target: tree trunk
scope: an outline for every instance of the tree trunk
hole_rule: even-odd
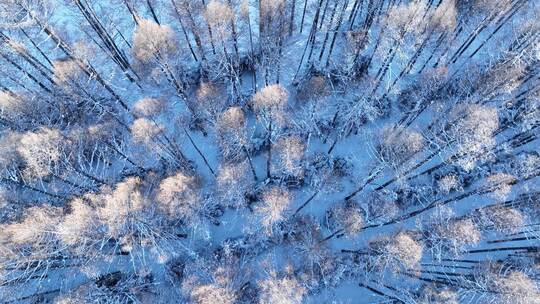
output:
[[[349,28],[347,29],[352,30],[353,26],[354,26],[354,22],[358,13],[359,10],[360,12],[359,6],[361,7],[363,4],[363,0],[362,1],[362,3],[358,2],[361,0],[355,0],[355,1],[352,8],[348,18]]]
[[[294,28],[294,21],[296,5],[296,0],[292,0],[291,15],[290,14],[289,29],[289,36],[291,36]]]
[[[307,4],[308,0],[304,0],[304,4],[302,16],[300,29],[300,33],[304,32],[303,31],[304,22],[307,8]]]
[[[319,54],[318,60],[320,61],[322,59],[325,49],[327,43],[330,35],[330,28],[332,25],[332,24],[334,21],[335,14],[337,10],[338,2],[340,1],[336,1],[333,6],[330,17],[329,23],[329,27],[326,32],[325,35],[325,37],[322,44],[321,50]]]
[[[253,164],[252,159],[249,153],[249,152],[245,146],[242,146],[243,149],[245,153],[249,163],[250,167],[251,170],[255,181],[258,181],[258,177],[257,177],[255,169]]]
[[[321,18],[320,24],[318,26],[319,30],[321,30],[324,23],[324,22],[326,15],[328,7],[330,1],[328,0],[327,0],[325,4]],[[335,13],[335,8],[338,4],[339,0],[335,0],[334,3],[333,8],[334,6],[334,11]],[[330,21],[330,26],[332,22],[333,21]]]
[[[153,6],[150,0],[146,0],[147,5],[155,22],[159,25],[161,25],[158,18]]]
[[[207,159],[202,152],[195,143],[187,130],[184,127],[184,131],[188,138],[190,142],[197,152],[201,157],[203,160],[203,161],[208,168],[212,175],[216,176],[216,174],[214,170],[211,167]]]
[[[207,29],[209,33],[209,36],[212,49],[213,54],[216,55],[216,49],[214,43],[213,32],[210,25],[206,19],[205,20],[205,21],[207,25]],[[206,10],[206,2],[205,0],[201,0],[205,8]]]
[[[171,0],[171,4],[172,4],[175,11],[175,14],[180,25],[185,39],[187,43],[193,58],[194,58],[194,60],[198,62],[198,59],[195,53],[192,45],[186,30],[185,27],[185,26],[182,20],[182,17],[174,1],[175,0]]]
[[[345,0],[340,14],[338,20],[337,24],[334,30],[334,35],[331,42],[329,51],[325,65],[327,67],[328,67],[335,43],[342,23],[344,14],[349,2],[349,0]]]
[[[270,121],[268,128],[269,135],[269,139],[267,140],[269,141],[268,146],[267,162],[266,166],[267,171],[266,178],[269,179],[271,178],[271,167],[272,149],[272,121]]]

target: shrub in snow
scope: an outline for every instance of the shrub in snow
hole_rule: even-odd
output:
[[[440,192],[447,194],[451,192],[451,191],[455,191],[461,189],[461,181],[460,181],[458,176],[455,174],[450,173],[439,178],[437,182],[438,187]]]

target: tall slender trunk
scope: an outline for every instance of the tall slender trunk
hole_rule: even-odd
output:
[[[95,12],[90,5],[83,3],[83,0],[76,0],[75,2],[77,6],[87,21],[91,26],[94,31],[103,43],[106,49],[105,52],[109,53],[114,62],[118,65],[124,74],[132,83],[136,81],[130,76],[128,71],[132,71],[131,65],[130,65],[128,60],[124,54],[117,45],[113,38],[109,34],[97,16]]]
[[[335,14],[337,10],[338,2],[340,1],[335,1],[331,12],[328,29],[326,30],[325,37],[323,41],[321,49],[319,55],[318,60],[320,61],[322,58],[329,38],[332,25],[332,24],[334,21]]]
[[[25,75],[31,80],[48,93],[52,93],[52,90],[25,69],[6,55],[0,52],[0,57],[7,61],[8,62],[18,70],[22,72]]]
[[[304,0],[304,4],[302,16],[300,29],[300,33],[304,32],[303,31],[304,22],[307,8],[307,4],[308,0]]]
[[[329,51],[325,65],[327,67],[328,67],[330,60],[335,44],[343,19],[344,14],[349,2],[349,0],[345,0],[340,14],[338,18],[338,21],[334,29],[334,33],[331,44],[330,45]]]
[[[252,86],[255,92],[257,92],[257,82],[256,69],[254,68],[255,62],[255,55],[253,42],[253,38],[251,20],[249,12],[249,5],[248,7],[248,11],[246,17],[248,25],[249,36],[250,46],[250,63],[253,67],[253,74],[252,79],[253,83]]]
[[[133,7],[128,3],[128,0],[123,0],[124,5],[126,6],[132,17],[134,22],[137,26],[139,25],[138,18],[137,14]]]
[[[106,145],[118,154],[124,159],[132,165],[142,171],[146,171],[146,169],[142,167],[142,166],[138,164],[123,152],[119,149],[113,144],[107,141],[103,141],[105,144]]]
[[[40,48],[38,44],[36,44],[34,40],[29,36],[23,28],[21,28],[21,31],[24,35],[30,42],[34,47],[47,62],[51,68],[53,66],[52,59],[51,61],[47,54]],[[46,66],[42,64],[44,67]]]
[[[29,52],[26,51],[22,52],[18,52],[21,57],[33,67],[46,79],[51,83],[54,83],[54,80],[51,78],[54,73],[52,70],[45,66],[35,57]],[[0,31],[0,39],[12,49],[17,53],[17,46],[13,44],[12,40],[10,38]]]
[[[310,34],[311,39],[310,44],[310,50],[307,59],[308,64],[310,62],[316,41],[318,31],[317,30],[317,26],[320,15],[321,6],[322,4],[322,0],[320,0],[318,4],[313,22],[312,29],[312,34]]]
[[[357,14],[360,9],[359,8],[359,4],[360,6],[363,4],[363,0],[361,4],[360,4],[359,0],[355,0],[355,1],[352,8],[348,18],[349,28],[347,29],[352,30],[353,26],[354,26],[354,22],[356,18]]]
[[[281,68],[283,48],[283,32],[285,28],[285,4],[282,4],[281,8],[280,9],[280,14],[279,18],[280,22],[279,26],[278,47],[278,56],[277,60],[276,77],[276,83],[279,84],[280,82]]]
[[[100,85],[104,87],[120,106],[129,113],[129,108],[127,105],[105,81],[93,66],[89,63],[85,63],[79,58],[74,55],[71,49],[65,41],[55,34],[53,30],[43,23],[35,16],[33,12],[26,11],[29,15],[44,32],[51,38],[66,55],[74,59],[79,66],[86,75],[97,80]]]
[[[280,36],[279,38],[278,47],[278,55],[276,73],[276,83],[278,84],[280,83],[281,67],[282,64],[281,61],[283,49],[283,37]]]
[[[267,179],[270,179],[271,177],[271,168],[272,148],[272,122],[271,119],[268,127],[269,137],[267,160],[266,168],[267,170],[266,175]]]
[[[233,46],[235,51],[235,53],[237,60],[240,58],[238,44],[238,34],[237,34],[235,18],[233,17],[230,22],[231,24],[231,29],[233,42]],[[231,8],[233,8],[233,5],[232,0],[228,0],[228,3]]]
[[[327,0],[325,4],[321,18],[320,23],[318,26],[319,30],[322,29],[326,15],[329,4],[329,2],[331,1]],[[338,4],[339,0],[335,0],[334,3],[333,8],[334,6],[334,11],[335,13],[335,8]],[[329,23],[331,26],[332,21],[330,21]]]
[[[488,27],[497,16],[506,14],[513,7],[511,7],[506,10],[505,9],[501,10],[496,10],[492,13],[484,18],[478,25],[469,35],[467,38],[453,54],[448,61],[450,63],[455,63],[460,57],[473,43],[482,31]]]
[[[29,87],[25,84],[20,81],[20,78],[15,78],[11,75],[7,73],[0,69],[0,74],[2,75],[28,92],[29,92],[35,95],[39,95],[38,91],[35,90]],[[13,91],[4,86],[2,86],[2,90],[10,92],[14,93],[13,92]]]
[[[209,34],[210,42],[212,49],[213,54],[216,55],[216,50],[214,42],[213,33],[213,32],[210,25],[206,19],[205,20],[207,27],[207,29]],[[205,8],[206,10],[206,2],[205,0],[201,0]]]
[[[292,33],[294,28],[294,21],[296,6],[296,0],[292,0],[291,7],[291,11],[289,23],[289,36],[293,34]]]
[[[517,4],[513,7],[512,8],[510,13],[504,18],[501,17],[499,24],[491,34],[483,41],[482,42],[469,56],[469,58],[472,58],[479,50],[483,48],[488,41],[509,21],[519,10],[525,3],[525,1],[521,2],[517,2]]]
[[[195,143],[187,130],[184,127],[184,131],[190,142],[197,152],[201,157],[203,160],[203,161],[211,173],[212,175],[216,176],[216,174],[215,172],[210,165],[207,159],[202,152]]]
[[[384,92],[381,98],[382,100],[386,97],[389,92],[391,92],[394,86],[402,77],[410,72],[419,57],[427,43],[430,39],[432,32],[431,30],[428,35],[423,40],[421,44],[414,54],[409,60],[406,65],[401,71],[399,75],[394,79],[390,85]]]
[[[432,59],[435,56],[436,52],[442,44],[446,39],[447,35],[446,33],[441,33],[443,34],[440,34],[438,39],[436,40],[436,44],[434,48],[432,48],[430,54],[428,58],[416,73],[421,74]]]
[[[181,15],[178,9],[174,0],[171,0],[171,3],[174,9],[177,20],[178,20],[185,39],[187,43],[193,58],[194,58],[194,60],[198,62],[198,59],[195,53],[192,45],[188,35]]]
[[[251,170],[255,181],[259,180],[258,179],[255,169],[255,168],[253,164],[251,156],[247,148],[243,145],[242,147],[245,153],[249,163],[250,167]]]
[[[264,29],[263,14],[263,12],[262,1],[266,1],[264,0],[258,0],[258,4],[259,8],[258,13],[258,35],[259,53],[263,52],[262,51],[262,41]]]
[[[155,10],[150,0],[146,0],[147,5],[155,22],[160,25],[160,22],[158,18]]]
[[[202,44],[202,40],[199,34],[199,30],[197,26],[196,25],[195,20],[193,16],[191,11],[187,5],[185,8],[189,22],[189,23],[192,35],[193,34],[195,42],[199,51],[201,58],[201,59],[203,63],[206,61],[205,52]],[[174,8],[177,8],[176,4]]]
[[[298,66],[294,76],[293,79],[293,83],[295,83],[300,71],[304,61],[306,53],[311,43],[310,55],[310,57],[313,50],[314,35],[315,37],[316,33],[316,29],[318,17],[319,10],[323,0],[319,0],[318,7],[317,11],[314,18],[314,21],[311,28],[309,36],[307,40],[303,51],[300,59],[301,59]]]
[[[19,180],[15,180],[9,179],[2,177],[0,177],[0,179],[6,182],[17,185],[35,192],[43,194],[50,197],[63,200],[69,198],[65,195],[61,195],[53,193],[47,192],[49,191],[39,189],[35,187],[31,186],[24,182]]]

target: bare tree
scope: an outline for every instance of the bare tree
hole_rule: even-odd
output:
[[[303,158],[305,149],[306,149],[304,141],[299,136],[287,136],[279,139],[275,145],[276,155],[274,162],[272,171],[279,176],[283,176],[287,179],[288,175],[297,179],[302,179],[304,173]]]
[[[204,285],[201,285],[194,288],[191,295],[195,302],[199,304],[212,304],[217,302],[225,304],[231,304],[235,303],[236,296],[233,291],[215,284],[208,284]]]
[[[444,209],[438,210],[437,215],[431,220],[432,224],[425,229],[426,237],[430,246],[428,250],[431,250],[434,257],[439,260],[448,255],[455,257],[461,255],[468,247],[473,246],[479,243],[481,239],[481,233],[476,226],[472,219],[452,219],[452,212]]]
[[[96,250],[95,243],[103,238],[103,229],[96,213],[96,205],[89,204],[88,202],[96,199],[93,197],[89,198],[81,199],[75,199],[69,204],[70,212],[63,217],[56,230],[59,238],[61,242],[72,248],[74,253],[78,255],[87,255]]]
[[[170,160],[178,166],[187,169],[190,167],[189,162],[178,145],[165,133],[165,127],[154,120],[145,118],[137,118],[131,126],[131,134],[132,138],[135,143],[143,143],[152,150],[156,151],[158,155],[162,155]]]
[[[406,303],[540,303],[538,260],[538,205],[540,101],[538,42],[540,38],[539,7],[535,1],[434,0],[131,0],[97,1],[2,0],[0,8],[0,299],[9,303],[57,302],[62,303],[294,303],[351,300],[348,292],[331,299],[352,281],[371,295],[363,301]]]
[[[217,178],[218,190],[219,196],[224,205],[234,208],[241,208],[247,206],[247,196],[250,195],[253,190],[254,182],[249,171],[248,165],[246,162],[225,164],[220,167]]]
[[[54,169],[54,167],[59,165],[62,156],[60,148],[61,148],[63,140],[59,130],[44,128],[36,132],[28,132],[22,135],[20,145],[18,149],[27,166],[27,173],[31,175],[29,176],[42,177],[49,175]]]
[[[307,291],[305,287],[301,285],[298,281],[293,278],[288,278],[287,276],[279,277],[276,272],[271,272],[270,277],[267,279],[260,281],[259,284],[261,291],[259,303],[274,303],[279,304],[292,303],[294,304],[301,303]]]
[[[441,304],[445,303],[452,304],[459,304],[459,299],[458,294],[453,290],[447,287],[436,285],[438,284],[427,284],[423,286],[422,285],[421,294],[419,297],[419,303],[426,304]]]
[[[382,163],[386,164],[391,167],[399,167],[401,163],[409,158],[422,149],[424,145],[424,140],[421,134],[412,130],[404,129],[398,129],[390,127],[386,127],[381,132],[380,137],[378,137],[376,145],[379,156],[378,157]]]
[[[423,255],[423,246],[410,235],[405,232],[400,232],[392,236],[383,236],[373,239],[370,243],[370,247],[374,252],[375,266],[390,270],[395,272],[409,270],[413,270],[418,267]]]
[[[279,132],[280,127],[285,123],[285,108],[289,95],[286,89],[279,85],[272,85],[264,88],[255,94],[252,101],[254,110],[256,111],[257,117],[263,126],[264,126],[268,142],[267,174],[267,178],[271,177],[270,169],[272,156],[272,143],[274,139]]]
[[[271,235],[274,231],[277,224],[278,224],[286,219],[286,212],[291,202],[291,195],[285,188],[273,187],[266,190],[262,195],[261,200],[255,209],[256,215],[260,218],[260,222],[267,233]]]
[[[245,152],[246,154],[248,141],[246,129],[246,118],[244,113],[240,107],[230,107],[220,115],[217,127],[219,143],[223,156],[226,160],[231,159],[236,159]]]
[[[221,114],[225,109],[229,101],[225,99],[224,100],[225,90],[219,83],[201,82],[195,93],[197,104],[192,107],[197,110],[197,115],[196,119],[202,120],[202,124],[204,129],[212,128],[217,122]]]
[[[362,209],[361,209],[352,202],[348,201],[344,206],[340,204],[335,206],[331,209],[327,211],[326,220],[330,229],[335,230],[341,229],[349,236],[354,237],[361,231],[364,226],[364,217]]]
[[[54,232],[56,226],[60,223],[62,214],[61,208],[48,205],[31,207],[26,209],[23,218],[18,222],[1,225],[2,231],[0,234],[0,249],[1,255],[0,262],[3,281],[13,285],[16,288],[20,282],[32,279],[42,280],[48,276],[49,269],[58,263],[57,257],[62,255],[63,248],[58,244],[58,240]]]
[[[497,110],[491,107],[476,105],[459,105],[454,108],[450,114],[456,121],[452,123],[449,134],[448,140],[455,143],[458,153],[463,156],[456,162],[465,169],[471,169],[475,164],[478,159],[479,154],[483,148],[492,146],[494,143],[493,135],[499,126]]]
[[[145,117],[154,118],[167,111],[167,104],[163,100],[155,98],[144,98],[136,102],[133,108],[134,114],[140,117]]]
[[[180,172],[172,176],[166,178],[161,181],[157,195],[157,199],[159,203],[159,208],[171,218],[180,220],[189,225],[194,225],[203,218],[205,213],[206,203],[200,192],[201,182],[197,177],[190,177]]]
[[[185,82],[181,73],[177,70],[181,68],[178,63],[178,44],[175,34],[170,27],[164,25],[160,25],[150,20],[144,19],[138,20],[138,26],[135,31],[133,37],[133,47],[132,51],[135,58],[140,64],[140,69],[145,70],[145,75],[163,75],[166,81],[173,86],[178,95],[182,100],[186,100]]]
[[[510,271],[508,274],[501,274],[495,273],[489,278],[493,281],[488,282],[488,288],[492,289],[495,294],[495,299],[496,303],[505,303],[512,302],[520,304],[524,304],[537,302],[540,298],[540,293],[536,283],[524,273],[517,271]]]
[[[141,191],[141,178],[133,177],[125,180],[117,184],[114,189],[106,189],[102,194],[103,204],[97,209],[97,213],[100,220],[106,227],[106,233],[109,237],[114,238],[123,251],[128,252],[135,250],[138,246],[142,246],[146,238],[151,240],[160,236],[156,231],[150,228],[156,224],[152,224],[156,220],[151,202]]]
[[[524,214],[518,210],[499,204],[485,208],[480,209],[480,217],[479,221],[482,228],[488,230],[493,230],[504,233],[515,233],[519,231],[524,225],[526,219]]]

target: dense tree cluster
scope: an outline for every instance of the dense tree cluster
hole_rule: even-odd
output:
[[[196,303],[200,304],[391,303],[499,303],[540,304],[540,130],[540,4],[533,0],[15,0],[1,0],[0,5],[0,303]]]

